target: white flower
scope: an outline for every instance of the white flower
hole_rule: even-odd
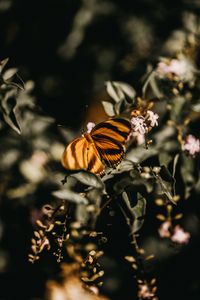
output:
[[[200,152],[200,140],[196,138],[192,135],[188,135],[186,138],[185,144],[182,147],[183,150],[188,151],[189,154],[191,155],[195,155],[195,154]]]
[[[136,117],[132,117],[131,122],[132,128],[134,132],[138,132],[143,135],[144,135],[147,130],[147,128],[144,117],[143,116],[140,116]]]
[[[96,124],[92,122],[88,122],[87,127],[87,133],[90,133],[91,132],[95,125]]]
[[[156,71],[160,78],[163,78],[172,75],[173,77],[173,75],[177,76],[180,80],[187,81],[189,81],[193,79],[194,75],[194,67],[190,61],[187,58],[183,57],[179,59],[170,59],[172,60],[167,59],[163,59],[163,61],[160,61],[157,66]]]
[[[179,244],[187,244],[189,241],[190,237],[190,233],[186,232],[178,225],[174,228],[174,232],[172,236],[171,235],[171,239],[174,243],[175,242]]]
[[[158,114],[154,113],[153,111],[147,110],[147,119],[150,123],[150,125],[151,127],[158,126],[158,121],[157,121],[159,117]]]

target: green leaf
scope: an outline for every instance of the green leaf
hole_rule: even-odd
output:
[[[157,193],[160,195],[165,195],[169,201],[173,203],[173,204],[177,204],[176,203],[173,199],[172,193],[171,192],[173,185],[172,186],[173,181],[169,180],[169,177],[167,180],[163,180],[161,176],[157,174],[156,177],[157,182],[158,184],[157,189]]]
[[[168,166],[172,159],[171,155],[167,152],[161,151],[159,154],[159,161],[160,165],[164,165],[165,167],[169,167]]]
[[[16,92],[15,90],[11,90],[6,93],[1,102],[1,108],[4,120],[9,126],[19,134],[21,133],[21,129],[19,123],[17,119],[16,112],[17,105],[16,96]]]
[[[115,116],[115,112],[114,105],[111,103],[106,101],[102,101],[102,104],[107,115],[113,117],[111,116]]]
[[[104,187],[104,185],[100,177],[96,176],[95,174],[83,171],[73,174],[71,174],[70,177],[74,178],[80,182],[88,186],[99,189],[103,189]]]
[[[180,97],[175,97],[175,99],[173,99],[172,107],[170,115],[171,115],[171,120],[175,121],[177,123],[182,120],[183,116],[184,115],[182,115],[186,108],[187,104],[188,105],[187,101],[188,102],[186,98],[184,97],[178,96]]]
[[[87,205],[88,203],[88,199],[87,199],[78,193],[76,193],[70,190],[65,189],[61,189],[61,190],[54,191],[53,190],[52,195],[58,198],[63,200],[67,200],[74,203],[78,204],[82,204]]]
[[[148,88],[150,88],[155,96],[158,98],[162,98],[163,96],[163,95],[159,90],[158,85],[156,81],[156,72],[151,68],[153,67],[149,65],[148,68],[149,70],[146,76],[142,89],[142,94],[145,99],[147,95]]]
[[[124,100],[128,102],[128,103],[132,103],[136,95],[136,93],[133,87],[128,84],[123,82],[111,81],[107,81],[106,84],[106,88],[109,95],[113,100],[117,103],[122,100]]]
[[[146,211],[146,199],[139,193],[137,193],[137,204],[133,207],[132,208],[131,204],[133,201],[133,199],[130,199],[127,193],[124,191],[122,194],[122,198],[124,201],[132,216],[132,220],[131,221],[129,216],[128,218],[126,214],[127,219],[127,223],[131,225],[131,233],[133,234],[140,230],[144,222],[144,218]]]
[[[187,156],[184,152],[181,157],[180,171],[185,185],[185,198],[187,199],[190,195],[192,189],[195,184],[196,179],[195,178],[195,160],[193,157]]]

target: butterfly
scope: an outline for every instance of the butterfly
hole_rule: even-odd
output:
[[[103,174],[106,167],[115,168],[121,161],[124,155],[125,147],[125,143],[131,131],[131,125],[130,121],[124,118],[113,118],[106,121],[100,123],[94,126],[91,131],[84,134],[79,138],[77,138],[70,143],[65,149],[62,156],[61,162],[63,166],[67,169],[72,170],[76,170],[83,169],[91,172],[95,174]]]

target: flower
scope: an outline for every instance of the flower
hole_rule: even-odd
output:
[[[157,114],[150,110],[147,110],[146,119],[146,120],[150,122],[150,125],[151,127],[158,126],[158,121],[157,121],[159,117],[158,114]]]
[[[164,59],[158,63],[156,70],[156,71],[160,78],[168,77],[170,78],[174,76],[177,76],[179,80],[188,81],[192,80],[194,75],[194,67],[188,59],[184,57],[179,58],[181,59]]]
[[[131,137],[130,135],[129,140],[130,138],[134,138],[136,142],[137,145],[140,145],[145,143],[145,135],[143,134],[138,133],[140,132],[131,132]]]
[[[192,135],[191,134],[187,136],[186,139],[185,143],[182,147],[183,150],[188,152],[191,155],[195,155],[195,154],[200,152],[200,140],[196,138]]]
[[[171,235],[171,239],[174,243],[175,242],[179,244],[187,244],[189,241],[190,237],[190,233],[184,231],[180,226],[181,225],[177,225],[174,229],[174,232],[172,236]]]
[[[148,285],[144,283],[144,284],[139,285],[138,297],[143,299],[148,298],[152,298],[154,295],[154,293],[150,291],[150,289]]]
[[[136,116],[138,117],[133,117],[131,118],[131,122],[132,128],[134,132],[138,132],[143,135],[145,134],[147,130],[147,126],[145,122],[145,120],[143,116]]]
[[[163,222],[158,230],[160,237],[164,238],[165,237],[170,237],[171,235],[169,229],[171,225],[171,222],[170,221],[167,221]]]
[[[96,124],[92,122],[88,122],[87,125],[87,133],[90,133],[91,132],[95,125]]]

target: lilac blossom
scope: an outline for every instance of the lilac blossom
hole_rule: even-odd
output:
[[[183,150],[188,152],[191,155],[195,155],[195,154],[200,152],[200,140],[196,138],[192,135],[191,134],[187,136],[186,139],[185,143],[182,147]]]
[[[158,230],[158,232],[160,236],[160,237],[164,238],[165,237],[170,237],[170,235],[171,235],[169,230],[171,226],[171,222],[170,221],[166,221],[164,222],[163,222]]]
[[[172,75],[176,76],[181,80],[185,81],[189,81],[193,79],[194,75],[194,67],[188,59],[184,57],[179,58],[181,59],[164,59],[158,63],[156,70],[156,71],[160,78],[163,78]]]
[[[145,120],[143,116],[139,116],[135,117],[132,117],[131,119],[131,123],[133,131],[136,132],[141,133],[139,134],[144,135],[147,131],[147,126],[145,122]]]
[[[171,239],[174,243],[175,242],[179,244],[187,244],[189,241],[190,237],[190,233],[186,232],[178,225],[174,228],[174,232],[172,236],[171,235]]]
[[[159,117],[158,114],[157,114],[150,110],[147,110],[146,120],[150,122],[150,126],[153,127],[158,126],[158,121],[157,121]]]

